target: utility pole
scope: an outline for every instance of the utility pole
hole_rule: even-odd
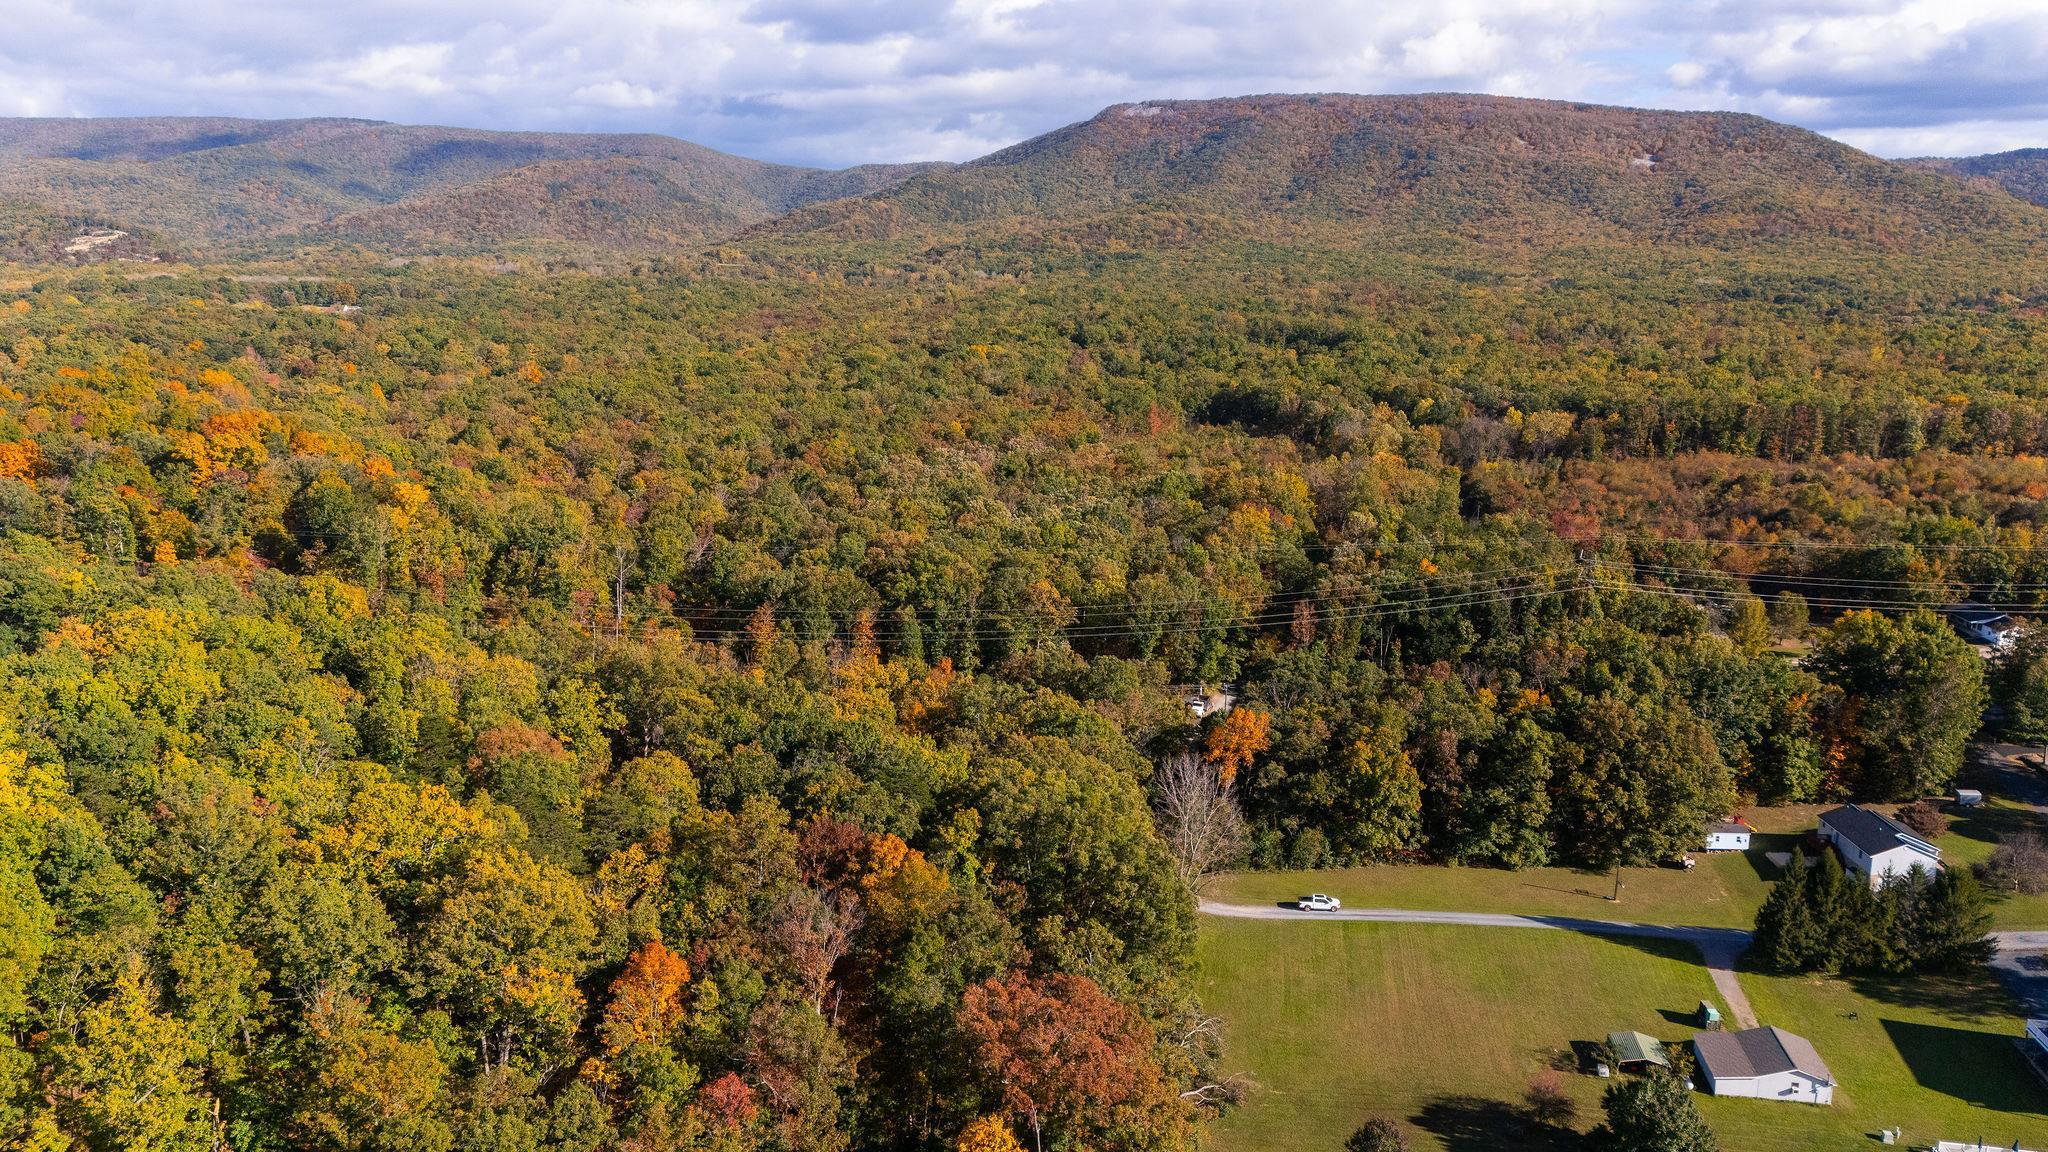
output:
[[[615,635],[623,635],[623,619],[628,550],[624,544],[617,544],[614,550],[615,569],[614,580],[614,617]]]

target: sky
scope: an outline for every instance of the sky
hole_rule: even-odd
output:
[[[0,115],[67,116],[129,115],[346,116],[499,129],[662,132],[758,159],[831,166],[868,162],[971,158],[1128,101],[1287,92],[1481,92],[1661,107],[1742,110],[1805,126],[1885,156],[1959,155],[2048,144],[2048,0],[1699,0],[1690,4],[1607,0],[497,0],[0,0]]]

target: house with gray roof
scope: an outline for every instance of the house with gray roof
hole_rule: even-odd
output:
[[[1873,889],[1880,887],[1888,877],[1906,875],[1916,866],[1931,874],[1941,869],[1941,850],[1925,841],[1904,825],[1876,811],[1855,805],[1846,805],[1826,812],[1820,816],[1819,835],[1839,852],[1847,868],[1863,876]]]
[[[1733,1032],[1700,1032],[1692,1040],[1699,1073],[1709,1093],[1719,1096],[1736,1096],[1830,1105],[1835,1084],[1831,1072],[1808,1040],[1775,1027],[1768,1026]]]

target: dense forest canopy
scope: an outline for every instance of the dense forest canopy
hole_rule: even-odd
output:
[[[1824,149],[1850,176],[1735,227],[1669,233],[1606,198],[1591,225],[1569,205],[1432,218],[1427,195],[1368,228],[1362,206],[1227,213],[1231,195],[1084,197],[1034,216],[1046,189],[985,161],[697,252],[581,269],[368,258],[331,250],[290,262],[0,270],[0,1125],[8,1142],[46,1149],[1176,1148],[1235,1093],[1189,976],[1194,882],[1206,867],[1425,859],[1492,868],[1666,860],[1741,800],[1909,799],[1950,781],[1988,691],[1980,659],[1929,609],[1966,599],[2032,612],[2048,603],[2040,520],[2048,483],[2048,212],[1925,172],[1890,178]],[[1188,815],[1221,799],[1243,819],[1195,837]],[[1229,686],[1235,706],[1195,717],[1185,700]],[[1802,663],[1769,649],[1812,638]]]

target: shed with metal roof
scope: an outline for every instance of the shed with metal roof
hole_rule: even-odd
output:
[[[1607,1043],[1619,1066],[1625,1070],[1643,1071],[1652,1066],[1668,1069],[1670,1065],[1663,1044],[1654,1038],[1638,1031],[1618,1031],[1610,1034]]]

